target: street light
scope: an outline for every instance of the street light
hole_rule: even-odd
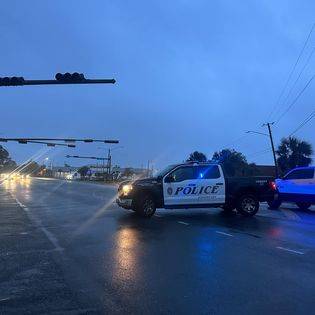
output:
[[[52,165],[53,161],[49,159],[49,157],[46,157],[44,160],[47,162],[50,160],[50,169],[52,173],[53,167],[53,163]]]

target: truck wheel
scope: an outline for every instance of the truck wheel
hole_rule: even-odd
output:
[[[295,204],[299,207],[300,210],[304,210],[304,211],[308,210],[311,206],[311,203],[303,202],[299,202]]]
[[[154,214],[156,210],[156,206],[154,200],[149,196],[145,196],[145,197],[138,202],[137,201],[136,212],[143,217],[147,217],[148,218],[154,215]]]
[[[253,216],[258,212],[259,208],[259,202],[256,196],[251,194],[245,194],[247,195],[242,195],[238,200],[236,210],[241,214],[248,217]]]
[[[280,200],[275,200],[271,201],[268,201],[269,210],[270,209],[275,210],[279,209],[280,205],[281,207],[282,201]]]

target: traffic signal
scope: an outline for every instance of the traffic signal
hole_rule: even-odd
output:
[[[84,76],[84,74],[75,72],[75,73],[70,74],[72,73],[66,72],[68,73],[62,74],[63,73],[58,73],[55,75],[55,79],[59,82],[66,83],[78,83],[85,82],[86,80]]]
[[[0,78],[0,86],[15,86],[24,85],[25,81],[23,77],[2,77],[4,78]]]

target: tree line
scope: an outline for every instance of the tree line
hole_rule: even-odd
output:
[[[15,161],[10,157],[9,153],[5,148],[0,145],[0,172],[5,173],[5,172],[9,172],[15,169],[17,165]]]
[[[294,168],[297,167],[309,166],[312,162],[313,149],[311,144],[305,141],[298,139],[295,136],[282,139],[276,151],[278,167],[282,175]],[[223,149],[223,150],[215,152],[210,160],[220,162],[222,165],[226,173],[230,176],[248,176],[259,175],[259,169],[255,163],[248,163],[246,156],[244,154],[233,149]],[[203,152],[194,151],[188,156],[187,161],[192,161],[205,162],[209,160]]]
[[[44,165],[40,165],[34,161],[29,161],[18,166],[16,162],[10,157],[9,153],[4,147],[0,145],[0,173],[8,173],[12,172],[16,170],[20,173],[33,175],[37,175],[40,171],[44,169],[45,167]]]
[[[282,175],[295,167],[308,166],[312,163],[312,159],[313,149],[311,144],[306,141],[301,140],[295,137],[289,137],[282,139],[276,151],[278,167]],[[192,152],[187,159],[187,161],[192,161],[205,162],[211,160],[220,162],[229,176],[247,176],[260,175],[258,167],[255,163],[248,163],[246,156],[244,154],[233,149],[224,149],[214,153],[210,160],[204,153],[196,151]],[[17,168],[17,164],[10,156],[8,151],[0,145],[0,173],[10,172]],[[19,170],[24,173],[31,173],[35,175],[46,167],[39,165],[33,161],[27,163],[19,166]],[[85,165],[79,169],[79,172],[83,177],[87,175],[89,169]]]

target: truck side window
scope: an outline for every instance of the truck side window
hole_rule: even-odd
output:
[[[291,172],[284,177],[285,180],[304,179],[313,179],[314,177],[314,169],[310,169],[312,168],[308,169],[305,169],[295,170]]]
[[[181,167],[177,169],[170,174],[173,178],[173,182],[180,182],[186,180],[194,179],[194,176],[193,167]]]
[[[210,165],[206,166],[199,166],[195,168],[196,173],[195,178],[200,179],[216,179],[221,177],[219,169],[217,165]]]

